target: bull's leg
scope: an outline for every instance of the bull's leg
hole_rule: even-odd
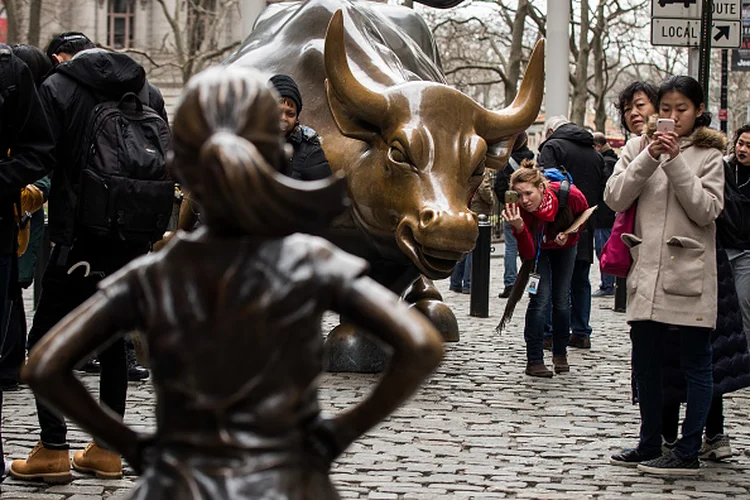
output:
[[[334,372],[377,373],[384,369],[388,356],[374,340],[342,318],[342,323],[332,330],[327,337],[324,347],[324,367],[326,371]],[[370,276],[399,295],[419,275],[415,268],[377,263],[371,267]]]
[[[444,340],[448,342],[455,342],[459,341],[459,330],[457,320],[454,313],[446,303],[432,281],[420,275],[404,293],[404,300],[412,304],[412,307],[424,314],[433,324],[443,336]]]

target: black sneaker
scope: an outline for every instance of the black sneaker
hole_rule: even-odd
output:
[[[685,459],[679,458],[673,451],[652,460],[641,462],[638,466],[639,471],[646,473],[663,476],[690,476],[700,474],[700,462],[697,457],[690,459]]]
[[[503,290],[498,296],[498,298],[509,298],[511,294],[513,288],[512,284],[511,286],[505,286]]]
[[[616,465],[632,467],[636,467],[639,463],[655,459],[659,457],[659,454],[655,454],[645,455],[639,452],[637,448],[629,448],[611,456],[610,463]]]

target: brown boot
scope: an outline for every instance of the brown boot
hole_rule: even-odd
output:
[[[54,450],[45,448],[40,440],[33,449],[26,460],[14,460],[9,469],[10,475],[17,479],[24,480],[42,480],[47,483],[69,483],[72,479],[69,454],[68,450]]]
[[[566,355],[553,355],[553,362],[554,370],[555,374],[566,373],[570,372],[570,367]]]
[[[530,376],[537,377],[549,378],[553,377],[553,373],[542,363],[538,363],[534,364],[527,364],[526,368],[525,373]]]
[[[122,477],[122,461],[120,455],[114,452],[104,449],[92,441],[84,450],[75,452],[72,461],[73,469],[79,472],[93,474],[102,479],[117,479]]]

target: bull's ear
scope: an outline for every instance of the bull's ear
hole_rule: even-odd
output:
[[[500,140],[500,141],[487,145],[486,162],[487,160],[486,166],[489,168],[502,170],[508,162],[516,137],[517,136],[512,136],[512,137]]]
[[[349,137],[369,142],[372,138],[380,133],[379,128],[373,124],[368,123],[350,113],[346,108],[344,104],[337,96],[335,92],[332,88],[328,79],[326,79],[325,84],[329,107],[336,125],[342,134]]]

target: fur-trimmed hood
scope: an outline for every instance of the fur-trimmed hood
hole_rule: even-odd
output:
[[[692,145],[699,148],[713,148],[718,150],[725,155],[728,142],[727,138],[720,132],[705,126],[697,128],[688,138],[681,139],[681,150]],[[646,135],[649,139],[653,139],[653,135],[656,130],[658,115],[655,114],[650,116],[647,122],[646,129]]]

